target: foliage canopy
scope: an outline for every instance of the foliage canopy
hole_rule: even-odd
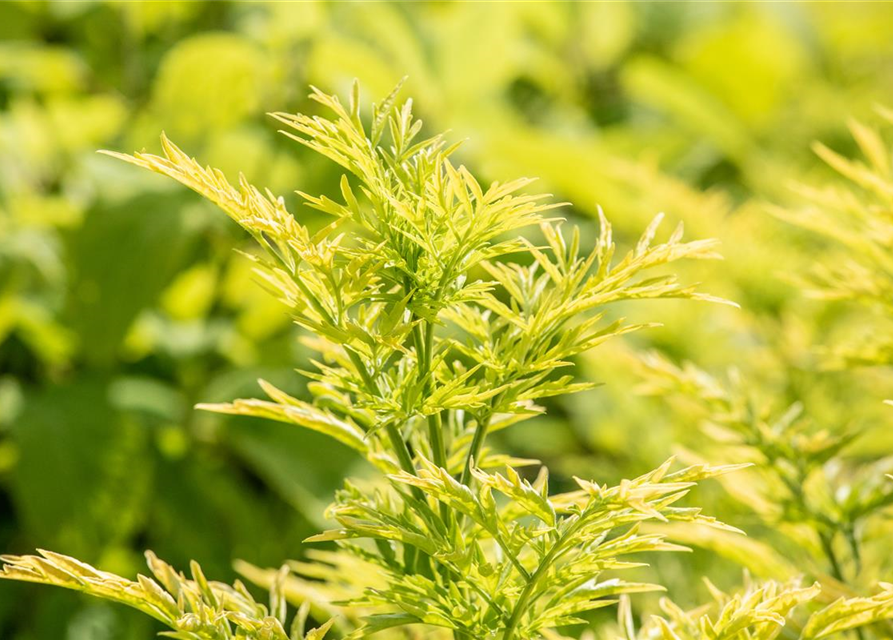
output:
[[[653,523],[699,525],[740,533],[695,508],[676,505],[697,482],[749,466],[696,464],[671,472],[672,459],[653,471],[613,487],[578,477],[576,490],[551,494],[546,466],[530,481],[517,470],[536,462],[499,455],[486,446],[488,434],[544,413],[540,400],[591,388],[558,371],[606,340],[649,326],[605,320],[608,305],[636,299],[675,298],[724,302],[655,269],[683,259],[717,259],[714,241],[683,242],[681,225],[663,242],[656,242],[661,215],[649,225],[634,248],[617,261],[610,223],[600,213],[600,232],[592,252],[583,252],[579,230],[565,234],[546,195],[528,195],[529,179],[482,187],[468,170],[450,160],[457,148],[439,135],[424,139],[410,100],[399,102],[399,85],[364,122],[356,83],[347,105],[315,88],[312,96],[331,116],[273,114],[287,128],[283,133],[343,167],[339,200],[299,193],[308,205],[335,217],[331,223],[313,232],[286,209],[285,201],[240,179],[235,188],[219,170],[201,166],[162,135],[163,156],[108,154],[177,180],[216,204],[252,236],[263,252],[250,255],[258,281],[285,305],[317,355],[303,372],[315,401],[303,402],[262,379],[267,399],[198,405],[207,410],[276,420],[323,433],[356,450],[383,474],[377,480],[345,483],[327,514],[338,526],[307,541],[336,543],[337,550],[312,563],[285,567],[272,576],[246,566],[245,573],[270,586],[270,606],[259,605],[240,582],[231,587],[207,581],[195,562],[190,580],[149,553],[152,574],[132,582],[57,553],[5,558],[2,577],[62,586],[133,606],[171,627],[170,636],[187,640],[240,638],[319,639],[333,628],[349,639],[384,632],[407,638],[417,624],[462,638],[531,639],[557,635],[559,628],[586,622],[585,613],[620,602],[620,625],[627,637],[636,637],[627,594],[661,590],[661,585],[624,580],[624,571],[642,566],[631,554],[684,550],[647,526]],[[652,359],[649,366],[659,392],[683,390],[705,406],[712,425],[725,431],[730,441],[755,450],[754,463],[791,493],[784,517],[813,526],[838,581],[846,580],[832,545],[842,526],[858,565],[857,522],[888,505],[893,492],[878,489],[851,503],[847,518],[812,504],[802,491],[811,474],[839,453],[855,436],[802,435],[796,406],[771,422],[706,374]],[[687,613],[665,600],[665,614],[638,634],[668,638],[777,638],[798,605],[818,598],[823,587],[765,582],[728,596],[714,587],[715,606]],[[800,638],[817,638],[886,620],[893,612],[888,584],[876,596],[841,597],[802,622]],[[876,182],[823,150],[837,169],[877,193]],[[854,129],[877,171],[883,168],[876,138]],[[347,609],[305,634],[307,618],[334,607]],[[300,609],[289,626],[285,600],[297,589]],[[537,225],[544,244],[517,237],[519,230]],[[332,569],[351,565],[357,573],[347,578]]]

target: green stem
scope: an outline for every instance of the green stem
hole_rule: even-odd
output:
[[[860,546],[859,542],[856,537],[853,524],[845,528],[845,536],[852,554],[856,575],[858,577],[862,570],[862,566]]]
[[[385,427],[386,433],[397,456],[400,467],[409,474],[416,475],[416,471],[409,448],[396,425],[389,422]],[[357,353],[349,349],[345,349],[349,358],[359,373],[361,378],[370,392],[377,396],[381,395],[378,385]],[[412,493],[418,499],[424,499],[424,493],[417,487],[411,487]]]
[[[844,583],[845,581],[841,565],[833,546],[833,532],[828,532],[821,530],[831,523],[819,513],[810,508],[802,488],[806,481],[807,475],[803,469],[798,469],[798,474],[796,478],[790,478],[784,472],[778,474],[800,507],[815,523],[815,530],[819,538],[822,549],[831,567],[832,576],[840,582]],[[845,531],[845,536],[852,551],[857,574],[861,572],[861,562],[858,545],[851,527]],[[863,630],[857,628],[856,633],[859,640],[864,640]]]
[[[861,555],[859,542],[856,538],[853,523],[845,527],[844,534],[845,538],[850,548],[853,560],[855,572],[855,579],[859,579],[862,569]],[[855,628],[858,640],[864,640],[863,628]]]
[[[404,439],[396,426],[392,423],[388,423],[385,428],[392,447],[395,451],[401,468],[406,472],[412,475],[416,475],[416,470],[412,461],[412,457]],[[404,545],[404,562],[406,569],[410,574],[415,573],[417,563],[419,558],[415,548],[410,545]],[[424,494],[420,488],[413,486],[409,488],[414,498],[421,501],[425,500]]]
[[[819,538],[824,552],[831,566],[833,577],[840,582],[845,582],[839,561],[833,548],[833,536],[824,532],[819,532]]]
[[[472,442],[470,446],[460,480],[462,484],[469,486],[471,479],[471,466],[473,462],[479,462],[480,454],[484,442],[486,437],[491,415],[489,413],[484,417],[478,418],[478,423],[476,427]]]
[[[327,324],[334,327],[338,326],[334,321],[334,320],[322,304],[308,288],[301,278],[295,277],[292,279],[302,292],[312,307],[317,311]]]
[[[518,625],[528,606],[529,602],[540,579],[548,571],[552,564],[561,554],[565,540],[574,535],[582,519],[570,527],[559,538],[547,554],[543,558],[530,578],[518,598],[504,632],[502,640],[512,640]]]
[[[389,422],[385,428],[391,444],[396,454],[401,468],[409,474],[416,475],[416,470],[412,460],[411,454],[406,443],[395,424]],[[418,489],[416,486],[411,488]]]
[[[493,538],[502,550],[502,551],[521,576],[526,580],[531,580],[531,575],[521,563],[517,555],[513,553],[505,542],[499,535],[498,531],[490,531]]]
[[[423,394],[428,394],[433,384],[431,372],[431,367],[433,348],[434,326],[429,322],[425,322],[424,339],[418,325],[412,330],[418,359],[418,372]],[[441,468],[447,468],[446,452],[443,435],[443,428],[441,412],[427,416],[429,440],[434,464]],[[446,504],[440,503],[440,515],[445,524],[450,528],[452,520],[451,513]]]
[[[351,349],[345,346],[345,350],[351,362],[357,370],[368,391],[374,395],[380,397],[381,393],[376,381],[371,375],[359,355]]]
[[[443,436],[443,428],[441,414],[437,413],[427,417],[428,428],[433,457],[433,461],[437,466],[445,469],[447,464],[446,459],[445,446]]]
[[[434,327],[430,322],[426,322],[424,331],[417,325],[413,330],[414,339],[418,361],[419,379],[422,385],[422,394],[428,394],[433,386],[431,367],[433,351]],[[446,468],[446,452],[443,435],[442,418],[440,412],[428,416],[427,421],[431,448],[434,463],[441,468]]]

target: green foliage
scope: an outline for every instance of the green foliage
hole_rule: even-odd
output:
[[[601,323],[603,306],[622,300],[669,297],[716,300],[668,276],[642,277],[646,270],[685,258],[717,258],[711,242],[681,243],[681,225],[664,244],[653,245],[659,216],[631,251],[615,265],[611,229],[604,217],[594,251],[581,257],[579,233],[569,239],[539,214],[555,207],[518,191],[530,181],[495,184],[484,190],[464,167],[454,167],[440,135],[415,143],[422,124],[413,119],[410,100],[398,105],[397,89],[373,111],[368,135],[360,114],[357,84],[348,106],[314,89],[313,98],[331,110],[333,118],[276,115],[303,135],[296,139],[342,165],[359,183],[359,199],[348,175],[341,179],[342,204],[323,197],[304,196],[308,203],[337,217],[334,222],[313,234],[286,210],[284,201],[241,180],[237,190],[220,171],[202,167],[163,136],[164,156],[111,154],[176,179],[214,202],[252,235],[267,255],[253,258],[259,278],[290,310],[296,322],[315,336],[308,342],[320,354],[308,376],[314,383],[315,405],[301,401],[263,381],[269,401],[246,400],[201,408],[275,419],[322,432],[359,451],[386,473],[391,485],[366,491],[348,482],[329,512],[341,528],[313,537],[310,541],[371,540],[372,546],[341,545],[343,550],[380,566],[387,584],[346,602],[375,610],[350,637],[363,637],[383,629],[418,623],[448,628],[460,637],[536,638],[542,630],[583,622],[579,614],[614,603],[610,596],[660,587],[599,577],[603,572],[637,565],[622,559],[626,554],[678,549],[660,536],[638,534],[639,523],[649,520],[718,523],[696,509],[673,506],[696,482],[737,468],[700,465],[668,474],[670,464],[613,488],[580,479],[577,492],[550,496],[545,468],[534,485],[522,479],[506,460],[506,476],[484,472],[490,453],[483,448],[487,432],[543,412],[535,400],[588,388],[552,373],[571,364],[570,358],[641,325]],[[504,235],[539,222],[548,248]],[[17,577],[14,567],[38,561],[12,559],[8,577]],[[507,256],[528,255],[530,266],[508,261]],[[472,279],[480,266],[493,280]],[[46,572],[27,577],[47,582]]]
[[[879,634],[889,631],[890,585],[881,581],[878,595],[861,596],[885,565],[886,541],[876,541],[874,532],[883,531],[893,499],[893,486],[889,481],[890,457],[875,453],[852,457],[845,455],[865,434],[867,429],[851,425],[821,428],[799,401],[778,411],[765,402],[762,392],[733,369],[724,383],[688,362],[680,368],[654,352],[642,358],[643,392],[685,400],[687,417],[693,408],[703,423],[704,431],[731,460],[753,460],[752,479],[743,486],[727,483],[730,494],[752,509],[774,533],[782,536],[773,544],[786,546],[798,559],[797,568],[820,581],[824,588],[815,592],[828,601],[836,593],[844,594],[800,623],[802,638],[819,638],[854,629],[864,639],[864,627],[879,623],[888,625]],[[849,161],[820,145],[815,145],[820,157],[851,181],[847,185],[822,189],[798,188],[810,204],[796,212],[775,207],[776,215],[839,242],[842,248],[829,264],[819,264],[801,284],[806,292],[830,300],[853,300],[887,309],[882,291],[885,271],[883,230],[887,224],[885,186],[889,171],[889,155],[879,134],[854,121],[850,128],[862,152],[870,159],[872,168]],[[876,357],[854,357],[852,350],[832,350],[835,366],[883,365],[884,336],[882,332],[872,335],[868,342]],[[750,552],[771,559],[771,548],[750,543],[737,550],[733,539],[714,546],[703,536],[700,541],[733,558]],[[696,620],[675,616],[677,627],[691,626]],[[697,622],[715,638],[712,623],[701,617]],[[667,626],[662,622],[665,637],[673,637]],[[779,571],[777,561],[774,573],[791,573],[790,569]]]
[[[353,394],[306,391],[290,369],[321,346],[327,366],[344,356],[319,342],[303,347],[281,304],[251,283],[253,264],[230,249],[252,239],[183,190],[94,155],[95,148],[151,148],[160,129],[233,180],[240,171],[296,204],[291,188],[311,184],[337,201],[342,168],[308,149],[294,149],[266,125],[263,110],[318,113],[299,89],[310,83],[346,91],[353,76],[382,96],[404,73],[430,131],[453,129],[471,140],[454,153],[482,185],[507,175],[541,175],[540,189],[575,203],[559,213],[580,226],[581,248],[597,242],[600,202],[611,215],[619,255],[632,247],[652,211],[664,211],[696,237],[720,237],[726,259],[721,268],[682,261],[671,266],[683,282],[700,281],[743,307],[662,302],[659,310],[619,301],[592,323],[595,331],[626,315],[633,326],[657,318],[664,324],[572,357],[581,379],[606,382],[598,391],[541,397],[548,414],[493,415],[472,470],[509,477],[506,463],[534,485],[533,457],[548,462],[553,490],[570,491],[576,475],[613,485],[657,465],[675,446],[684,462],[751,460],[755,466],[696,490],[695,502],[750,535],[682,522],[644,521],[639,535],[659,533],[696,549],[694,554],[651,553],[641,559],[651,565],[615,575],[664,587],[689,612],[707,595],[699,579],[706,575],[734,598],[743,566],[763,581],[818,580],[824,591],[787,617],[783,637],[796,636],[809,614],[840,599],[871,599],[891,576],[889,509],[878,503],[890,491],[890,409],[877,400],[890,397],[885,202],[887,132],[872,133],[876,103],[891,105],[891,5],[880,3],[253,3],[55,3],[25,1],[0,4],[0,374],[0,548],[53,548],[124,575],[135,575],[146,545],[181,567],[194,557],[214,576],[232,580],[231,558],[250,581],[271,586],[281,557],[298,557],[284,583],[294,604],[310,600],[316,621],[339,615],[330,635],[349,632],[376,608],[331,606],[387,586],[378,565],[354,555],[298,542],[321,527],[323,504],[348,475],[364,492],[397,492],[386,480],[369,485],[364,453],[320,432],[363,423],[366,408],[348,406]],[[138,615],[49,590],[0,583],[0,636],[14,640],[145,640],[155,629]],[[746,432],[707,424],[729,411],[666,387],[655,402],[634,397],[628,347],[655,349],[670,362],[692,361],[753,410]],[[198,401],[218,403],[249,394],[259,376],[279,391],[264,410],[298,403],[285,422],[197,413],[188,408]],[[467,368],[498,360],[471,347],[476,319],[453,318],[446,308],[434,338],[454,340],[450,355]],[[427,417],[414,416],[402,429],[418,467],[434,457],[425,437]],[[604,609],[582,614],[591,627],[561,629],[566,636],[612,635]],[[801,446],[821,447],[842,439],[849,442],[826,460],[800,466]],[[445,638],[444,631],[422,625],[382,631],[380,637]],[[461,480],[470,445],[448,440],[450,472]],[[629,601],[636,618],[659,612],[657,595],[644,593]],[[298,218],[313,234],[332,219],[305,207]],[[887,627],[874,624],[836,636],[887,637]],[[827,532],[844,581],[838,580],[817,532]],[[443,433],[467,435],[478,416],[468,415]],[[782,477],[805,478],[802,500],[793,498]],[[808,151],[814,139],[835,151],[820,151],[844,176]],[[531,226],[530,238],[552,260],[550,245]],[[513,298],[498,283],[491,292],[511,309]],[[482,262],[469,279],[497,280]],[[780,418],[794,405],[801,414],[791,425]],[[527,269],[534,256],[505,256]],[[487,371],[484,365],[468,378],[474,388]],[[357,179],[350,178],[354,196],[366,203]]]
[[[729,595],[707,581],[707,585],[713,599],[712,603],[691,611],[685,611],[666,598],[661,601],[662,616],[654,616],[649,625],[636,632],[628,599],[623,600],[619,612],[619,622],[625,638],[632,640],[639,638],[659,638],[663,640],[755,638],[771,640],[795,630],[801,640],[818,639],[879,622],[888,621],[891,615],[891,591],[889,583],[881,583],[881,593],[871,597],[841,598],[807,616],[802,615],[802,605],[811,602],[821,594],[821,586],[817,583],[805,588],[796,583],[781,583],[773,581],[758,583],[749,581],[741,592]]]
[[[304,633],[309,609],[305,606],[295,614],[290,625],[287,624],[287,607],[280,580],[269,593],[269,607],[255,601],[243,584],[237,581],[233,586],[208,581],[197,563],[191,562],[191,580],[148,551],[146,558],[154,578],[139,575],[137,581],[130,581],[92,567],[75,559],[48,551],[41,551],[41,556],[3,557],[2,578],[56,585],[133,607],[158,620],[173,630],[162,635],[180,640],[226,640],[234,638],[247,638],[261,640],[322,640],[335,621],[330,621],[318,628]]]
[[[889,467],[889,460],[847,462],[840,454],[861,435],[856,428],[838,429],[836,433],[815,427],[798,403],[777,414],[761,406],[756,398],[749,396],[744,383],[738,378],[728,387],[689,363],[681,369],[652,353],[644,362],[648,382],[643,391],[649,393],[676,394],[685,398],[701,412],[706,434],[715,441],[724,445],[726,458],[753,460],[755,478],[741,491],[730,486],[731,493],[743,501],[772,527],[782,523],[794,527],[797,536],[802,535],[804,526],[821,548],[831,574],[838,580],[844,580],[842,565],[834,544],[838,537],[844,540],[855,575],[861,572],[860,533],[866,530],[868,519],[885,517],[884,512],[893,502],[893,486],[883,478],[881,470]]]
[[[781,584],[772,582],[763,584],[748,584],[742,592],[731,595],[724,593],[708,582],[707,585],[713,599],[713,603],[694,611],[685,611],[665,598],[660,604],[665,616],[655,616],[649,628],[643,628],[638,635],[634,633],[629,606],[621,608],[620,621],[628,640],[640,637],[658,637],[664,640],[674,640],[707,638],[714,640],[741,638],[756,638],[771,640],[778,637],[787,629],[788,619],[795,607],[816,597],[821,589],[817,584],[805,589],[796,584]],[[813,637],[804,634],[803,638]]]
[[[891,175],[891,152],[878,130],[854,120],[849,123],[850,131],[865,161],[850,160],[820,143],[814,145],[815,153],[845,181],[820,187],[801,186],[797,189],[805,204],[793,209],[776,208],[772,209],[780,218],[820,235],[839,248],[825,261],[816,265],[798,283],[807,294],[826,300],[860,302],[879,310],[882,318],[889,316],[891,282],[890,245],[891,223],[888,212],[893,200],[893,179]],[[889,365],[892,351],[888,328],[883,323],[868,335],[857,335],[855,344],[833,347],[824,354],[826,365],[835,368],[862,366]],[[879,112],[886,125],[893,123],[893,112],[879,107]]]
[[[661,535],[641,533],[641,524],[653,520],[725,527],[698,509],[673,506],[698,481],[745,467],[697,465],[669,474],[671,460],[652,472],[612,487],[577,478],[578,490],[551,496],[546,469],[530,484],[505,459],[506,475],[488,472],[487,432],[541,413],[534,401],[587,388],[552,372],[572,364],[568,359],[641,325],[600,324],[603,314],[585,315],[619,300],[667,297],[718,300],[679,284],[673,276],[640,277],[645,270],[682,258],[717,258],[710,242],[681,243],[681,226],[665,244],[652,245],[660,217],[646,231],[634,249],[615,265],[611,229],[603,215],[596,249],[582,258],[578,232],[567,241],[559,228],[539,215],[555,206],[518,192],[527,180],[483,189],[464,167],[454,167],[441,136],[413,142],[421,129],[408,101],[398,105],[397,89],[373,112],[367,135],[356,84],[348,106],[316,89],[312,97],[332,111],[334,118],[276,115],[303,135],[286,134],[339,163],[359,184],[360,199],[346,174],[341,181],[342,202],[304,195],[309,204],[337,219],[314,234],[287,211],[284,201],[241,180],[236,190],[217,169],[203,168],[163,136],[164,156],[111,154],[178,180],[217,204],[254,237],[267,256],[252,256],[260,281],[289,308],[296,323],[310,331],[316,371],[308,371],[316,403],[303,402],[262,380],[269,401],[245,400],[200,408],[279,420],[326,434],[355,449],[386,474],[389,484],[364,488],[348,481],[327,514],[341,527],[310,538],[307,542],[338,542],[340,551],[376,568],[385,579],[377,588],[361,583],[339,604],[369,610],[349,638],[417,624],[446,628],[459,637],[537,638],[564,626],[586,622],[580,615],[618,602],[611,597],[662,588],[601,575],[639,566],[625,555],[681,549]],[[831,506],[806,494],[810,479],[856,437],[809,431],[798,422],[799,406],[772,420],[746,398],[691,367],[681,370],[655,357],[650,362],[655,391],[683,391],[705,406],[712,428],[732,446],[752,448],[758,469],[787,493],[786,501],[766,500],[782,520],[812,527],[839,582],[845,579],[833,545],[839,531],[849,544],[856,572],[861,571],[857,526],[891,501],[892,491],[871,488]],[[177,602],[147,578],[133,584],[57,554],[7,558],[4,577],[58,584],[135,606],[175,628],[174,637],[232,637],[231,621],[251,637],[288,637],[283,626],[286,568],[273,580],[272,618],[238,585],[232,590],[211,589],[195,564],[191,583],[150,557],[150,566]],[[821,588],[800,589],[768,584],[733,597],[716,592],[718,616],[688,614],[668,603],[656,624],[664,638],[776,638],[793,606],[816,597]],[[818,637],[888,618],[889,598],[842,598],[814,615],[804,626],[803,638]],[[548,247],[501,236],[538,222]],[[312,602],[307,597],[295,628],[302,628]],[[508,261],[508,256],[527,254],[530,266]],[[471,279],[479,268],[493,280]],[[819,496],[840,495],[840,491],[819,490]]]

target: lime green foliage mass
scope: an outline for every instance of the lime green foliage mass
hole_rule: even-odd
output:
[[[218,170],[200,165],[163,136],[164,156],[109,154],[177,180],[217,204],[255,239],[265,254],[252,256],[256,276],[308,332],[314,370],[306,371],[315,401],[309,404],[261,380],[269,399],[198,405],[207,410],[273,419],[324,433],[359,452],[385,476],[364,486],[348,480],[326,513],[339,527],[306,539],[306,543],[337,542],[338,552],[366,565],[350,593],[336,602],[305,596],[291,636],[299,639],[312,606],[348,608],[342,623],[349,639],[420,625],[448,630],[456,638],[532,639],[587,620],[580,615],[617,603],[616,596],[664,589],[661,585],[614,577],[642,565],[628,555],[683,550],[662,534],[641,531],[648,522],[705,526],[741,533],[694,508],[675,505],[699,481],[750,466],[697,464],[671,473],[672,459],[651,472],[613,487],[577,477],[575,491],[552,494],[545,465],[532,483],[514,468],[529,463],[492,455],[485,445],[488,434],[544,412],[536,401],[589,388],[558,372],[579,355],[611,338],[645,326],[601,322],[606,306],[623,300],[678,297],[723,302],[667,276],[643,277],[649,269],[679,260],[717,258],[712,241],[683,242],[681,225],[664,244],[654,244],[660,216],[649,226],[632,251],[615,263],[611,227],[602,214],[596,248],[583,255],[577,230],[568,239],[554,220],[542,215],[556,208],[541,196],[521,193],[527,179],[483,188],[465,168],[449,161],[455,150],[440,135],[418,140],[423,125],[412,116],[412,101],[398,102],[398,87],[363,121],[356,82],[347,105],[315,89],[312,95],[332,116],[274,115],[296,133],[282,132],[342,166],[339,200],[300,194],[309,205],[333,215],[335,220],[313,233],[290,213],[282,199],[251,185],[242,175],[238,189]],[[147,577],[132,583],[56,553],[7,558],[1,577],[65,586],[135,607],[166,623],[177,638],[285,638],[288,565],[273,578],[269,610],[257,604],[243,587],[210,586],[194,562],[191,582],[149,554],[150,566],[167,591]],[[889,504],[893,492],[877,491],[849,501],[843,519],[810,504],[804,489],[811,475],[853,439],[795,429],[796,410],[769,424],[753,419],[751,410],[704,374],[655,363],[654,368],[710,406],[715,423],[757,450],[756,466],[764,464],[790,494],[790,504],[774,501],[791,520],[813,526],[839,583],[846,580],[832,546],[839,530],[850,543],[857,572],[861,571],[857,533],[860,519]],[[665,638],[777,638],[795,607],[823,593],[820,582],[808,589],[768,582],[731,597],[716,591],[719,613],[686,613],[667,602],[656,627]],[[893,612],[887,591],[873,598],[843,598],[808,617],[799,636],[812,639],[886,620]],[[538,223],[546,244],[540,247],[513,232]],[[629,604],[625,598],[620,619],[633,638]],[[337,623],[334,617],[307,637],[318,637]],[[373,584],[363,584],[362,575],[376,574]],[[332,580],[318,573],[319,585]]]
[[[853,639],[889,636],[887,622],[851,627],[889,614],[891,453],[889,274],[890,124],[893,5],[886,3],[470,3],[106,2],[0,2],[0,550],[54,549],[121,576],[136,576],[148,547],[180,569],[197,559],[208,574],[231,584],[240,573],[257,603],[278,580],[293,605],[309,602],[307,629],[333,617],[328,637],[341,637],[393,604],[363,594],[368,587],[384,594],[389,574],[363,555],[302,541],[370,504],[343,487],[350,476],[361,494],[401,509],[399,473],[383,458],[391,447],[387,429],[366,436],[370,412],[396,421],[419,470],[436,463],[428,421],[442,420],[446,469],[479,489],[478,467],[509,491],[508,463],[538,491],[536,459],[548,465],[552,497],[580,490],[575,476],[614,487],[675,455],[682,465],[751,462],[752,466],[692,488],[687,501],[748,534],[693,523],[646,520],[637,535],[660,535],[693,553],[642,553],[632,560],[646,565],[602,576],[667,587],[667,591],[611,596],[622,604],[576,613],[586,623],[541,632],[549,638],[657,636],[662,616],[678,636],[727,633],[762,610],[763,633],[797,637],[809,618],[826,607],[841,626],[811,625]],[[411,355],[417,331],[395,315],[390,335],[382,318],[356,314],[394,300],[360,299],[348,288],[335,295],[303,262],[302,276],[328,310],[353,303],[343,326],[294,305],[309,299],[279,274],[269,281],[255,239],[186,188],[96,154],[96,149],[144,149],[163,158],[158,131],[221,172],[241,197],[239,176],[276,194],[313,237],[347,207],[340,164],[276,134],[265,111],[331,115],[305,94],[311,84],[346,97],[355,76],[371,96],[386,96],[402,76],[424,126],[412,143],[446,129],[448,141],[469,137],[448,159],[480,185],[522,174],[541,178],[511,194],[517,199],[542,190],[574,204],[536,215],[567,217],[560,238],[544,236],[537,223],[493,240],[530,239],[518,252],[483,259],[470,269],[460,312],[442,308],[430,352],[451,354],[429,370],[432,385],[472,371],[451,396],[422,407],[413,357],[400,352],[375,367],[380,386],[402,391],[343,413],[364,386],[339,372],[355,366],[326,343],[348,341],[366,364],[398,343]],[[677,278],[741,306],[617,300],[555,328],[551,338],[577,344],[568,326],[593,333],[661,322],[577,354],[542,382],[531,368],[515,382],[533,385],[532,413],[485,416],[480,407],[456,420],[455,398],[492,391],[509,372],[493,365],[523,348],[522,327],[483,304],[488,293],[516,315],[511,288],[543,254],[570,289],[557,288],[542,263],[532,275],[553,310],[577,286],[556,256],[576,252],[577,270],[601,242],[600,204],[610,216],[617,271],[657,211],[696,239],[718,238],[724,261],[680,260],[640,276]],[[166,627],[137,612],[52,589],[0,582],[0,637],[16,640],[146,640]],[[327,235],[336,263],[375,236],[358,218]],[[444,253],[456,250],[442,230],[412,231],[414,210],[397,215],[407,247],[420,240]],[[379,636],[434,637],[444,629],[414,624]],[[406,301],[421,331],[434,299]],[[423,264],[411,274],[427,287],[443,272],[438,264]],[[467,464],[478,420],[487,424],[474,465]],[[671,232],[659,228],[648,251],[657,259]],[[285,114],[282,128],[303,139],[302,123]],[[367,203],[361,179],[349,174],[352,197]],[[230,415],[192,410],[201,402],[228,406]],[[372,276],[398,269],[395,263],[361,265]],[[311,208],[294,188],[325,194]],[[371,134],[370,104],[361,96],[364,132]],[[349,382],[357,388],[319,395],[326,385]],[[494,551],[487,531],[474,532],[487,553]],[[801,592],[793,610],[776,596]],[[323,515],[339,487],[344,503]],[[498,282],[487,292],[469,290],[477,282]],[[293,375],[296,364],[322,380]],[[492,486],[499,509],[510,500]],[[479,319],[500,329],[492,339]]]
[[[673,297],[713,300],[671,276],[643,277],[643,272],[684,258],[717,258],[711,241],[682,242],[681,225],[665,243],[653,244],[660,217],[648,228],[634,249],[615,263],[611,228],[603,216],[596,248],[583,255],[578,231],[569,238],[544,213],[556,208],[541,196],[522,193],[528,179],[482,188],[466,169],[449,161],[457,146],[447,146],[441,135],[419,140],[422,123],[413,118],[411,101],[398,102],[399,87],[373,109],[366,133],[356,83],[348,105],[315,89],[313,98],[331,111],[333,117],[275,114],[298,134],[284,133],[342,165],[341,200],[302,195],[310,205],[333,215],[335,220],[313,234],[287,210],[283,200],[252,186],[242,176],[237,190],[218,169],[204,168],[163,137],[164,156],[111,154],[171,177],[210,199],[252,235],[266,255],[254,257],[258,279],[287,306],[295,322],[309,331],[315,371],[306,371],[316,403],[304,402],[263,381],[269,401],[245,400],[199,408],[273,419],[322,432],[353,448],[386,474],[390,486],[366,490],[348,482],[328,512],[340,527],[308,541],[344,541],[342,548],[385,572],[386,588],[360,592],[347,602],[374,609],[353,635],[358,638],[385,628],[421,623],[448,628],[461,638],[535,638],[542,630],[579,622],[578,614],[613,603],[608,596],[660,587],[599,577],[604,570],[636,566],[619,558],[631,553],[676,549],[659,535],[638,535],[638,523],[649,520],[717,523],[694,509],[673,506],[695,482],[736,468],[697,466],[668,474],[669,465],[612,489],[581,478],[578,491],[551,496],[545,467],[534,485],[520,477],[510,461],[484,448],[488,433],[543,413],[537,400],[590,388],[556,372],[571,365],[570,358],[641,325],[601,322],[605,306],[626,299]],[[58,582],[44,560],[11,558],[7,578],[33,565],[26,577]],[[518,229],[539,224],[547,247],[514,237]],[[155,597],[146,587],[129,602],[142,609]],[[181,637],[202,637],[186,628],[170,613]],[[110,593],[87,582],[87,591],[108,598]],[[180,614],[207,617],[192,605]],[[483,470],[505,465],[506,475]],[[374,540],[372,547],[345,541]]]
[[[309,606],[302,607],[288,625],[286,600],[279,579],[270,593],[269,607],[255,601],[243,584],[237,581],[234,586],[208,581],[197,563],[191,563],[192,579],[187,578],[149,552],[146,559],[155,578],[140,575],[137,581],[132,581],[101,571],[74,559],[43,550],[40,555],[22,558],[6,557],[5,577],[30,582],[49,583],[77,590],[115,602],[128,605],[160,621],[173,630],[164,634],[168,637],[190,640],[197,638],[262,638],[272,640],[321,640],[332,625],[333,620],[305,634]]]

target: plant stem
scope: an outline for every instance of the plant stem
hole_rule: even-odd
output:
[[[412,461],[412,457],[407,445],[395,424],[389,422],[385,427],[386,432],[397,455],[398,461],[402,469],[408,473],[415,475],[416,471]],[[377,396],[381,395],[378,385],[357,353],[350,349],[346,348],[346,353],[370,392]]]
[[[405,441],[400,433],[398,428],[392,423],[388,423],[385,428],[391,444],[395,451],[401,468],[408,473],[416,476],[416,470],[413,463],[411,454]]]
[[[422,394],[429,393],[433,385],[431,368],[433,353],[434,328],[431,322],[426,322],[424,331],[417,326],[413,330],[415,344],[417,353],[419,374],[419,378],[422,384]],[[434,463],[441,468],[446,468],[446,453],[443,435],[443,428],[441,414],[437,413],[427,417],[430,444]]]
[[[839,561],[833,548],[833,537],[823,532],[819,532],[820,541],[824,552],[831,566],[833,577],[840,582],[845,582]]]
[[[416,475],[416,470],[412,460],[412,456],[405,441],[394,423],[389,423],[384,427],[397,457],[400,467],[409,474]],[[345,349],[349,358],[354,365],[370,392],[380,396],[380,391],[376,382],[369,372],[359,355],[350,349]],[[423,500],[423,493],[416,487],[412,487],[414,496]]]
[[[470,485],[471,477],[471,467],[472,463],[479,463],[484,442],[488,433],[489,426],[496,409],[500,404],[504,392],[500,392],[493,399],[485,414],[476,416],[477,424],[471,445],[462,471],[461,480],[462,484]]]
[[[473,462],[478,462],[480,457],[480,453],[487,434],[487,432],[492,414],[488,413],[485,417],[478,418],[478,422],[475,431],[463,469],[460,481],[463,485],[469,486],[471,479],[471,466]]]
[[[427,419],[429,435],[433,456],[433,462],[439,467],[446,468],[446,459],[445,446],[443,436],[443,429],[441,413],[429,415]]]
[[[577,526],[571,526],[559,538],[547,554],[543,557],[534,573],[530,577],[520,595],[513,609],[511,616],[504,632],[502,640],[512,640],[518,625],[527,608],[528,603],[539,580],[551,566],[560,554],[565,540],[576,532]]]
[[[845,530],[845,536],[851,551],[854,563],[856,577],[861,574],[862,568],[860,545],[858,540],[856,537],[854,529],[854,525],[850,525]]]
[[[855,572],[855,579],[858,579],[862,571],[861,555],[859,543],[855,535],[854,524],[851,524],[845,528],[844,533],[845,538],[850,548],[853,560]],[[863,628],[856,628],[855,630],[859,640],[864,640]]]
[[[431,368],[433,348],[434,328],[430,322],[425,322],[424,340],[418,325],[412,330],[416,347],[418,361],[419,377],[422,384],[422,393],[427,396],[433,384]],[[443,428],[441,412],[427,416],[429,439],[434,464],[441,468],[447,468],[446,453],[443,435]],[[446,504],[440,502],[439,509],[441,517],[448,529],[452,522],[452,514]]]

